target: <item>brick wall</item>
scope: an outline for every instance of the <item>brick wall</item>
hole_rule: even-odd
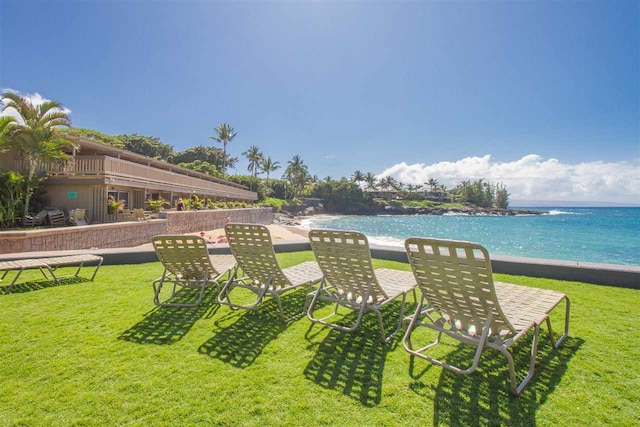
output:
[[[13,231],[0,232],[0,254],[45,251],[73,250],[97,248],[99,249],[129,247],[150,243],[152,237],[159,234],[180,234],[222,228],[229,217],[232,222],[239,222],[269,224],[273,221],[273,213],[271,208],[210,210],[177,212],[173,211],[162,213],[162,219],[133,222],[127,222],[39,229],[35,230]]]

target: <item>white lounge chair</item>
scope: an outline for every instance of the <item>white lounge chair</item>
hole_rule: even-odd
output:
[[[218,294],[218,303],[228,305],[233,309],[241,309],[251,310],[257,307],[262,301],[265,295],[271,295],[276,301],[281,322],[286,322],[294,319],[304,314],[304,310],[299,314],[286,318],[280,296],[284,293],[302,287],[310,287],[322,279],[322,273],[317,264],[313,261],[304,262],[294,266],[282,269],[276,258],[269,230],[266,226],[255,224],[244,224],[232,223],[225,226],[226,237],[232,253],[237,263],[229,279]],[[250,304],[238,304],[231,301],[230,294],[234,288],[244,288],[256,294],[256,300]]]
[[[414,290],[416,283],[411,272],[389,269],[373,269],[368,241],[365,235],[353,231],[312,230],[308,235],[317,261],[324,275],[319,289],[307,296],[312,299],[308,311],[308,317],[312,322],[328,326],[341,331],[352,332],[359,329],[365,310],[374,312],[377,316],[380,329],[380,340],[387,343],[401,328],[407,293]],[[401,301],[397,325],[393,332],[386,334],[380,309],[400,297]],[[358,312],[357,318],[352,326],[343,326],[326,320],[336,314],[339,306],[347,307]],[[323,318],[316,318],[314,312],[319,301],[326,301],[337,304],[333,314]]]
[[[413,355],[460,374],[470,374],[477,368],[483,349],[487,347],[500,351],[508,360],[511,390],[514,395],[519,395],[534,375],[540,325],[546,321],[551,342],[556,349],[568,336],[570,304],[569,298],[560,292],[498,282],[494,282],[489,255],[485,248],[475,243],[436,239],[410,238],[405,243],[408,258],[423,297],[414,314],[406,319],[408,325],[403,341],[404,350]],[[452,366],[425,353],[438,344],[443,333],[463,343],[476,347],[475,357],[468,368]],[[509,347],[533,329],[533,335],[529,371],[526,377],[518,383],[513,359]],[[556,341],[553,336],[549,313],[564,300],[566,305],[564,333]],[[438,332],[435,341],[423,347],[414,348],[411,335],[418,326],[425,326]]]
[[[162,276],[153,282],[154,294],[154,303],[159,306],[170,306],[191,307],[199,305],[202,301],[205,289],[211,285],[218,285],[218,280],[226,273],[232,269],[235,263],[233,256],[229,255],[209,255],[205,239],[199,236],[187,235],[159,235],[152,239],[153,246],[158,257],[164,268]],[[172,302],[175,297],[178,286],[182,288],[199,289],[200,293],[194,303]],[[159,301],[162,288],[166,282],[173,286],[170,296],[163,301]]]

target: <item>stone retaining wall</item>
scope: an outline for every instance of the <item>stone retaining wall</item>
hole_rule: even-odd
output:
[[[167,233],[172,234],[179,234],[223,228],[229,218],[231,222],[240,223],[272,224],[274,216],[272,208],[267,207],[265,208],[229,209],[201,210],[195,211],[169,211],[160,213],[160,218],[166,218],[167,222]]]
[[[78,250],[96,248],[101,249],[131,247],[149,243],[152,237],[159,234],[180,234],[222,228],[225,224],[228,218],[233,222],[242,222],[268,224],[273,222],[273,213],[271,208],[248,208],[242,209],[209,210],[176,212],[172,211],[163,213],[161,219],[132,222],[110,223],[93,225],[0,232],[0,254],[46,251]]]

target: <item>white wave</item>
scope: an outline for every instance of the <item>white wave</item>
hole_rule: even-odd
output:
[[[300,227],[304,229],[309,230],[312,228],[313,222],[311,219],[302,219],[300,222]]]
[[[373,244],[384,246],[400,247],[404,247],[404,239],[400,239],[389,236],[374,236],[376,237],[367,236],[370,243]]]
[[[574,212],[570,212],[558,210],[550,210],[549,212],[544,214],[545,215],[583,215],[583,213]]]
[[[309,230],[318,225],[318,224],[322,224],[330,221],[334,219],[339,218],[339,216],[331,215],[326,215],[316,215],[312,217],[308,217],[300,219],[300,224],[301,228],[307,229]]]
[[[442,216],[470,216],[472,215],[468,213],[456,212],[446,212],[442,214],[444,215]]]

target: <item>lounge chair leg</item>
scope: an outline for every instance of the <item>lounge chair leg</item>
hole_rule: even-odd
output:
[[[526,377],[518,384],[515,369],[515,364],[511,352],[507,349],[503,347],[496,348],[504,354],[507,359],[511,386],[511,391],[513,395],[518,396],[520,395],[525,387],[533,377],[535,373],[535,361],[537,354],[537,350],[540,327],[539,323],[534,325],[534,335],[532,343],[529,369]]]
[[[370,308],[365,304],[352,304],[343,300],[341,305],[351,305],[358,306],[358,315],[356,321],[349,327],[326,321],[326,320],[334,315],[330,315],[320,319],[314,317],[313,312],[318,300],[321,299],[331,301],[340,304],[340,301],[335,301],[335,299],[330,297],[321,297],[320,295],[322,284],[319,290],[315,292],[314,297],[307,313],[309,318],[313,323],[317,323],[326,326],[345,332],[353,332],[357,330],[361,323],[365,310]],[[370,285],[363,299],[365,301],[367,301],[370,295],[371,289]]]
[[[17,272],[16,276],[14,278],[10,284],[3,290],[2,294],[6,294],[10,293],[11,290],[19,277],[24,270],[24,268],[20,268]],[[2,276],[0,280],[1,281],[4,279],[8,272],[7,270]]]
[[[374,310],[378,316],[378,320],[380,328],[381,334],[381,341],[384,343],[388,343],[402,327],[403,321],[403,317],[405,306],[406,298],[407,294],[404,292],[402,299],[397,325],[394,331],[387,336],[385,335],[383,323],[381,314],[379,310]]]
[[[286,323],[288,319],[285,319],[284,312],[284,311],[280,297],[277,293],[273,293],[273,296],[276,301],[278,308],[279,317],[282,323]]]

